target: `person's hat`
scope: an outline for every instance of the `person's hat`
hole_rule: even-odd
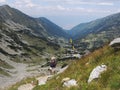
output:
[[[55,56],[51,57],[51,60],[57,59],[54,57]]]

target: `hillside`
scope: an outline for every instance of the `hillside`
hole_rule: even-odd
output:
[[[120,88],[120,75],[119,77],[120,71],[119,65],[120,63],[120,51],[116,52],[111,48],[107,46],[103,46],[105,47],[101,48],[86,56],[81,58],[80,60],[73,61],[69,66],[67,70],[63,73],[54,77],[54,78],[50,80],[45,84],[47,85],[39,86],[35,87],[34,90],[66,90],[119,90]],[[87,81],[89,77],[90,73],[96,66],[101,65],[101,64],[105,64],[107,67],[107,71],[101,74],[100,78],[94,80],[90,83],[88,85]],[[77,81],[78,86],[76,87],[67,88],[62,86],[62,82],[61,82],[63,78],[65,78],[68,77]]]
[[[83,23],[78,25],[74,27],[69,31],[68,32],[76,42],[76,43],[80,44],[78,45],[84,44],[85,47],[81,46],[84,48],[92,50],[90,49],[96,49],[104,45],[104,44],[109,42],[115,38],[119,37],[120,35],[120,13],[118,13],[116,14],[110,15],[106,17],[92,21],[87,23]]]
[[[4,6],[0,6],[0,56],[1,54],[0,60],[3,60],[2,55],[8,57],[10,58],[8,59],[14,60],[18,62],[36,62],[38,61],[34,59],[37,58],[43,59],[48,58],[51,53],[51,55],[53,54],[57,51],[54,51],[60,49],[60,45],[56,42],[55,43],[54,39],[51,41],[52,40],[47,37],[49,36],[53,38],[54,38],[55,33],[54,35],[50,35],[50,32],[47,32],[47,31],[44,26],[41,25],[42,21],[40,24],[35,18],[33,18],[15,9],[10,7],[7,5],[2,5]],[[44,24],[46,23],[47,26],[47,23],[48,22],[44,22]],[[51,23],[53,24],[52,21]],[[43,51],[44,49],[44,53]],[[57,28],[57,25],[56,26]]]
[[[2,5],[4,6],[0,6],[0,89],[16,83],[17,82],[18,82],[24,78],[42,74],[46,73],[46,68],[43,72],[39,71],[41,70],[41,66],[47,62],[47,60],[49,60],[51,56],[56,55],[61,51],[61,47],[59,44],[59,40],[60,39],[62,38],[63,42],[65,37],[61,35],[64,35],[62,34],[58,36],[56,33],[53,33],[52,28],[49,32],[49,28],[59,27],[48,20],[45,22],[37,22],[39,21],[34,18],[29,16],[16,9],[12,8],[11,7],[7,5]],[[60,27],[59,31],[59,33],[63,33],[65,34]],[[53,32],[57,31],[57,28],[55,28]],[[56,39],[57,36],[59,39],[58,39]],[[44,23],[45,25],[41,24]],[[49,23],[46,22],[48,21]]]
[[[37,19],[29,16],[16,9],[12,8],[11,7],[7,5],[2,5],[4,6],[0,6],[0,16],[3,22],[9,26],[9,28],[13,29],[13,26],[17,26],[15,27],[20,29],[18,26],[18,25],[22,27],[25,27],[40,37],[46,37],[46,39],[49,35],[51,37],[52,35],[52,37],[56,36],[65,38],[64,37],[68,35],[63,31],[63,29],[53,23],[47,19],[45,18],[39,18]],[[59,35],[55,33],[55,32],[59,31]]]
[[[57,52],[58,54],[60,50],[60,46],[59,44],[52,41],[48,39],[41,37],[39,37],[32,33],[28,30],[23,30],[19,29],[19,31],[15,31],[7,27],[6,25],[2,24],[1,23],[0,30],[0,89],[2,90],[1,88],[8,86],[12,84],[14,84],[22,79],[27,77],[36,75],[41,74],[46,72],[40,72],[41,65],[45,63],[52,55],[57,55]]]
[[[20,57],[21,55],[24,59],[25,58],[27,57],[27,61],[31,61],[32,56],[29,55],[34,55],[38,57],[44,58],[42,59],[49,57],[49,54],[53,54],[57,51],[54,51],[60,49],[59,41],[61,38],[64,42],[65,36],[67,39],[67,34],[58,26],[47,19],[45,18],[39,18],[37,19],[29,16],[16,9],[12,8],[11,7],[7,5],[2,5],[4,6],[0,6],[0,53],[6,56],[7,55],[11,58],[19,56]],[[20,60],[16,60],[15,58],[16,61],[20,61]],[[22,62],[25,59],[21,60]],[[44,49],[44,53],[43,51]],[[1,57],[0,59],[2,59]],[[60,39],[57,39],[58,38]]]
[[[83,23],[78,25],[74,27],[69,31],[70,33],[73,37],[74,38],[84,38],[86,35],[91,34],[97,34],[104,31],[109,31],[114,30],[114,32],[118,29],[120,28],[119,26],[120,22],[120,13],[118,13],[116,14],[110,15],[103,18],[92,21],[87,23]],[[75,34],[72,34],[73,33]]]
[[[42,25],[47,31],[51,36],[59,37],[68,38],[70,37],[62,28],[52,22],[46,18],[42,17],[38,18],[35,18],[39,21],[37,22],[40,22]]]

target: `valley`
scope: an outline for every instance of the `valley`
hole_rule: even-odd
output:
[[[40,86],[36,85],[34,89],[32,90],[46,90],[50,87],[50,90],[72,90],[67,88],[61,87],[61,82],[63,78],[67,77],[74,78],[77,80],[79,87],[75,87],[74,90],[77,90],[81,88],[85,90],[89,88],[93,88],[93,90],[102,89],[100,86],[107,88],[109,90],[109,86],[114,89],[119,88],[119,82],[116,82],[115,85],[112,83],[112,79],[115,83],[114,79],[118,79],[119,81],[119,77],[117,78],[116,77],[114,72],[113,71],[114,66],[112,65],[119,65],[116,63],[111,64],[113,61],[113,59],[118,60],[120,52],[115,52],[114,49],[109,46],[108,46],[111,41],[116,38],[120,37],[120,13],[115,14],[99,19],[87,23],[83,23],[78,25],[74,27],[70,30],[65,31],[65,30],[51,21],[44,17],[35,18],[27,15],[20,11],[7,5],[2,5],[4,6],[0,6],[0,90],[17,90],[17,88],[23,84],[27,83],[27,78],[29,82],[29,84],[32,80],[28,78],[31,78],[35,79],[37,77],[43,76],[47,76],[51,74],[49,70],[49,66],[51,57],[53,57],[53,56],[57,58],[57,64],[56,71],[58,74],[60,70],[67,66],[68,66],[68,70],[67,68],[63,73],[56,75],[52,77],[58,79],[56,80],[50,79],[46,85]],[[88,80],[88,75],[93,68],[94,67],[101,64],[102,65],[103,63],[108,66],[108,71],[106,72],[111,72],[114,76],[115,77],[111,79],[111,81],[107,86],[101,85],[101,81],[103,84],[104,78],[107,77],[108,73],[105,73],[104,77],[101,77],[103,81],[99,80],[98,79],[99,84],[98,88],[95,86],[97,82],[93,82],[90,86],[86,83],[87,78]],[[116,73],[118,69],[119,71],[119,67],[116,66]],[[110,62],[106,60],[106,58],[111,61]],[[55,86],[52,85],[54,82]],[[59,89],[54,89],[56,88],[61,88]],[[84,71],[86,71],[85,73],[84,75]],[[110,78],[113,76],[109,76]],[[78,69],[79,67],[80,71]],[[34,81],[37,82],[37,80]],[[101,54],[103,53],[104,55]],[[112,55],[111,57],[109,56]],[[86,87],[81,87],[84,86]]]

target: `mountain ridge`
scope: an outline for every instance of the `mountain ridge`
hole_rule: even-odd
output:
[[[79,45],[82,49],[79,50],[85,50],[87,49],[91,51],[92,49],[92,51],[98,49],[98,48],[103,46],[107,43],[108,43],[112,40],[116,38],[120,37],[120,13],[115,13],[117,14],[114,14],[107,16],[106,17],[94,20],[87,23],[83,23],[78,25],[68,32],[72,37],[74,41],[74,43],[78,44],[78,47]]]
[[[88,22],[79,24],[72,28],[68,33],[70,33],[72,36],[73,38],[76,38],[74,39],[85,37],[83,36],[87,35],[91,33],[95,33],[100,32],[105,28],[113,25],[120,25],[118,24],[120,21],[119,17],[120,19],[120,13],[116,13],[116,14],[109,15],[105,17],[101,18]],[[73,32],[75,34],[72,35],[72,34]],[[88,34],[85,34],[86,33]]]
[[[45,19],[45,16],[44,18],[45,20],[44,21],[46,20],[50,22],[49,23],[47,26],[51,27],[52,25],[56,27],[55,28],[54,31],[58,31],[57,29],[59,29],[59,32],[60,35],[57,34],[56,33],[52,34],[53,33],[52,29],[50,32],[49,28],[44,27],[42,24],[43,19],[42,18],[40,22],[40,18],[39,21],[32,17],[25,14],[18,10],[14,8],[11,8],[11,7],[7,5],[2,5],[4,6],[0,6],[0,16],[3,21],[6,22],[7,19],[7,22],[11,21],[15,23],[17,23],[21,25],[25,26],[30,29],[31,29],[32,32],[39,35],[40,36],[47,37],[51,35],[54,37],[54,36],[63,37],[63,38],[67,36],[67,33],[63,32],[65,31],[57,25],[47,19]],[[47,22],[44,22],[45,23],[47,24]],[[61,35],[62,35],[63,36],[59,36]]]

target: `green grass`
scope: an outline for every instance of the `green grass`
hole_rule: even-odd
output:
[[[36,90],[119,90],[120,88],[120,51],[116,52],[111,48],[107,46],[104,47],[100,49],[95,51],[87,56],[81,58],[80,60],[74,61],[73,62],[65,72],[57,76],[56,76],[52,79],[48,81],[46,85],[41,86],[37,86],[33,89]],[[103,73],[99,79],[93,80],[89,85],[87,82],[90,73],[96,66],[100,65],[103,64],[107,65],[107,71]],[[78,86],[79,87],[73,87],[69,88],[63,87],[61,82],[64,77],[71,77],[69,78],[77,80]]]

